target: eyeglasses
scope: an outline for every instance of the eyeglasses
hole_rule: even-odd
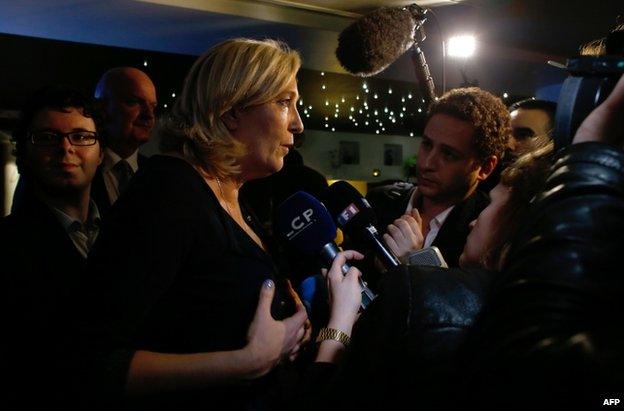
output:
[[[30,133],[30,138],[33,145],[51,147],[60,145],[63,139],[67,138],[72,146],[90,146],[95,144],[98,140],[98,135],[96,132],[88,131],[78,131],[66,133],[59,133],[48,131],[41,131],[39,132],[34,132]]]

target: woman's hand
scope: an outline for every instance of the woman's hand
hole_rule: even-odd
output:
[[[589,141],[608,143],[623,149],[624,137],[624,74],[618,82],[612,92],[607,99],[589,114],[578,129],[572,143],[591,142]]]
[[[342,267],[349,259],[362,259],[363,255],[355,251],[349,251],[340,252],[334,260],[330,269],[326,274],[328,285],[330,300],[330,318],[327,327],[341,331],[350,336],[352,331],[353,326],[358,317],[358,313],[361,302],[361,290],[359,280],[362,273],[356,268],[352,266],[344,276],[342,272]],[[342,343],[334,340],[323,340],[319,347],[316,358],[316,362],[337,362],[344,351],[345,347]]]
[[[389,225],[387,229],[387,233],[383,235],[384,240],[394,254],[400,258],[402,262],[413,252],[422,249],[424,241],[422,229],[422,219],[417,209],[413,208],[411,213],[402,216],[394,221],[394,223]]]
[[[328,327],[332,328],[336,328],[350,335],[352,327],[358,317],[358,313],[361,302],[361,289],[359,281],[361,273],[357,268],[351,267],[345,276],[342,272],[342,267],[347,261],[353,259],[360,260],[365,257],[356,251],[348,250],[338,254],[334,260],[331,267],[326,276],[328,286],[330,302],[330,316]]]
[[[298,347],[305,336],[306,332],[305,325],[308,317],[302,302],[297,301],[297,308],[294,315],[281,321],[274,320],[271,314],[271,305],[275,292],[275,284],[270,280],[266,280],[261,288],[259,300],[255,315],[248,331],[248,343],[245,349],[249,355],[249,359],[255,366],[255,371],[251,377],[256,378],[265,374],[275,367],[282,358],[288,358],[298,351]]]

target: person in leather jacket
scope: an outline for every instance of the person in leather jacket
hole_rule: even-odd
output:
[[[512,249],[507,267],[462,351],[463,366],[461,403],[472,403],[481,409],[532,410],[544,409],[587,410],[622,405],[624,385],[623,368],[624,333],[620,324],[624,307],[621,256],[624,249],[624,153],[622,149],[624,140],[624,76],[609,97],[585,119],[574,138],[573,144],[558,152],[544,190],[536,199],[531,216]]]

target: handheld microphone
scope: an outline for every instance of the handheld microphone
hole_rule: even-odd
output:
[[[401,265],[398,259],[386,246],[375,227],[376,221],[376,217],[372,208],[366,199],[351,185],[344,181],[337,181],[328,188],[328,194],[326,199],[326,203],[330,212],[339,228],[356,241],[366,243],[371,245],[375,251],[375,253],[387,269]]]
[[[333,241],[337,230],[328,211],[323,204],[309,194],[300,190],[285,200],[278,208],[277,229],[281,236],[294,248],[306,254],[319,254],[324,261],[329,267],[340,250]],[[361,308],[365,309],[377,297],[367,286],[365,282],[359,278],[362,297]],[[343,274],[346,274],[350,267],[347,263],[341,267]]]
[[[418,82],[424,87],[424,94],[427,104],[435,98],[435,90],[434,83],[423,53],[417,45],[425,39],[424,26],[427,10],[415,4],[405,7],[386,7],[378,9],[366,15],[353,23],[340,33],[336,55],[343,68],[354,75],[365,77],[372,76],[384,70],[412,47],[413,53],[412,60]]]

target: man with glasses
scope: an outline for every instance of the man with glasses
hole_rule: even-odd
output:
[[[146,158],[138,153],[139,147],[148,141],[155,123],[155,116],[154,111],[157,104],[155,86],[149,77],[142,71],[131,67],[117,67],[107,71],[98,82],[95,92],[95,98],[102,103],[103,115],[103,132],[106,136],[107,146],[105,150],[103,163],[95,177],[93,191],[93,196],[104,215],[124,190],[131,178]]]
[[[90,248],[98,234],[99,216],[98,208],[90,198],[91,182],[103,156],[89,100],[75,90],[64,87],[47,87],[34,94],[25,105],[13,136],[18,170],[28,183],[19,208],[0,221],[0,258],[2,262],[3,292],[2,302],[7,305],[1,310],[4,335],[2,346],[2,356],[9,371],[9,386],[1,401],[17,401],[20,409],[33,408],[23,404],[45,400],[47,408],[55,409],[54,402],[63,391],[63,367],[55,361],[64,357],[59,352],[59,342],[66,333],[67,313],[74,309],[66,307],[70,294],[79,281]]]

